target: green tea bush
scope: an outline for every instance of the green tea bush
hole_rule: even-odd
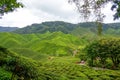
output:
[[[79,60],[79,59],[72,56],[70,57],[54,57],[54,58],[50,60],[51,59],[47,59],[44,61],[40,61],[38,62],[31,59],[20,56],[19,55],[8,52],[4,54],[4,52],[2,51],[0,51],[1,52],[0,55],[4,58],[5,62],[1,67],[1,68],[5,68],[5,72],[0,69],[0,77],[2,75],[2,76],[0,80],[8,80],[12,78],[12,80],[16,80],[22,78],[22,77],[24,78],[23,80],[55,80],[119,80],[120,78],[120,71],[110,70],[96,70],[89,67],[90,66],[76,64],[75,62]],[[2,74],[4,72],[6,74]],[[2,73],[1,72],[2,71]]]
[[[37,66],[37,64],[34,60],[20,56],[6,49],[7,48],[0,47],[0,55],[1,59],[0,57],[0,63],[2,63],[2,65],[0,65],[0,67],[4,67],[8,72],[11,72],[12,76],[11,75],[11,80],[15,80],[14,79],[23,77],[25,80],[36,79],[38,78],[39,72],[38,73],[39,70]]]
[[[11,73],[4,70],[5,69],[0,68],[0,80],[10,80],[11,74]]]
[[[77,65],[72,63],[70,63],[63,61],[60,62],[55,59],[56,60],[45,62],[40,68],[40,72],[42,76],[38,76],[42,79],[39,80],[114,80],[118,79],[119,80],[120,76],[120,72],[119,71],[109,70],[98,70],[100,69],[96,70],[91,68],[87,66],[82,65],[81,67],[81,65]]]
[[[106,64],[110,62],[107,62],[107,59],[111,60],[113,65],[111,66],[113,69],[117,69],[120,63],[120,39],[110,38],[112,39],[102,39],[95,41],[86,47],[86,51],[88,56],[89,56],[90,60],[89,64],[92,66],[96,66],[95,63],[98,59],[99,63],[100,65],[101,63],[101,67],[106,67]]]

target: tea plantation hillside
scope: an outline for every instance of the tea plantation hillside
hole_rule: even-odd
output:
[[[103,24],[103,29],[101,37],[97,35],[97,28],[94,22],[83,23],[73,24],[60,21],[56,21],[54,22],[46,22],[39,24],[34,24],[30,26],[25,27],[12,32],[0,32],[0,80],[120,80],[120,53],[119,55],[120,49],[120,38],[119,40],[120,34],[120,29],[119,25],[120,23],[110,24]]]
[[[24,80],[57,80],[120,80],[120,71],[118,70],[100,69],[95,69],[90,67],[86,65],[80,65],[75,62],[79,60],[78,58],[70,57],[55,57],[52,59],[47,59],[43,61],[40,60],[38,61],[33,60],[27,57],[24,57],[17,54],[5,48],[1,47],[0,48],[0,80],[19,80],[17,79]]]
[[[69,34],[65,34],[61,32],[54,32],[52,33],[48,32],[44,34],[23,34],[7,33],[0,33],[0,43],[1,43],[0,45],[4,47],[8,48],[22,55],[31,57],[33,58],[38,56],[39,55],[43,55],[43,56],[47,54],[51,55],[58,56],[73,55],[73,53],[75,50],[79,50],[82,46],[83,48],[86,43],[87,45],[87,40],[83,39],[80,39],[76,37]],[[32,55],[29,55],[30,54]]]

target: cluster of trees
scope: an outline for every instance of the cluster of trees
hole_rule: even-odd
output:
[[[80,14],[82,14],[82,18],[83,17],[87,20],[89,20],[90,16],[94,16],[90,14],[94,14],[95,18],[95,21],[102,22],[105,16],[103,12],[102,14],[102,8],[104,8],[104,7],[107,3],[111,2],[114,4],[111,6],[111,10],[115,10],[116,12],[114,15],[114,20],[118,19],[120,16],[120,4],[119,6],[120,2],[119,0],[69,0],[69,2],[75,3],[76,6]]]
[[[89,62],[92,67],[97,60],[98,60],[102,66],[103,67],[105,67],[106,64],[110,62],[112,62],[112,66],[111,67],[115,69],[117,69],[119,67],[120,61],[120,39],[103,39],[96,41],[91,44],[88,46],[87,45],[86,51],[87,49],[87,54],[90,58],[90,62]]]

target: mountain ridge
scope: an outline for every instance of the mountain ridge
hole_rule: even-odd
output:
[[[38,33],[42,34],[48,32],[58,32],[58,31],[62,32],[66,34],[75,34],[79,35],[77,34],[82,35],[87,33],[85,32],[89,33],[88,32],[91,34],[95,34],[93,35],[97,34],[98,31],[97,26],[95,22],[85,22],[74,24],[66,22],[60,21],[51,21],[47,22],[43,22],[39,24],[40,23],[36,23],[22,28],[12,27],[0,27],[0,32],[10,32],[22,34],[27,34]],[[102,23],[103,27],[102,30],[103,28],[102,34],[107,34],[112,35],[110,34],[119,35],[120,33],[120,23]]]
[[[0,26],[0,32],[9,32],[14,31],[19,28],[17,27],[4,27]]]
[[[75,30],[76,30],[80,28],[89,29],[90,32],[91,30],[91,32],[96,34],[97,32],[97,26],[95,22],[86,22],[75,24],[70,23],[61,21],[54,21],[50,22],[44,22],[40,24],[36,23],[38,24],[33,24],[29,26],[27,26],[23,28],[18,29],[12,32],[23,34],[39,33],[45,33],[49,31],[50,32],[55,32],[60,31],[66,34],[67,34],[71,33],[70,34]],[[113,23],[105,24],[107,23],[102,23],[103,27],[103,32],[106,33],[109,28],[110,28],[114,30],[116,30],[120,29],[120,23]]]

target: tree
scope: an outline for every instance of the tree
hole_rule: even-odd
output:
[[[102,11],[102,7],[103,9],[104,7],[107,3],[111,2],[114,4],[111,6],[111,10],[116,10],[116,13],[114,15],[114,20],[118,19],[120,16],[120,0],[69,0],[70,4],[72,2],[73,4],[74,2],[79,12],[83,17],[86,21],[88,21],[90,17],[90,16],[94,17],[95,21],[97,22],[98,30],[98,34],[101,35],[102,31],[102,29],[101,31],[102,27],[101,23],[103,22],[105,15],[100,11]]]
[[[1,17],[6,13],[12,12],[16,10],[17,8],[24,7],[22,6],[24,5],[16,0],[1,0],[0,3],[0,17]]]
[[[100,63],[104,66],[101,67],[104,67],[107,59],[111,60],[113,64],[113,68],[115,69],[118,68],[118,67],[120,63],[120,39],[100,39],[102,40],[98,40],[94,42],[88,46],[87,45],[86,51],[87,49],[87,55],[90,57],[92,64],[96,58],[99,58]],[[92,65],[93,67],[93,64]]]
[[[90,16],[94,16],[91,14],[94,14],[96,19],[95,20],[99,21],[103,21],[103,18],[106,16],[101,12],[104,7],[107,3],[111,2],[114,4],[111,6],[111,10],[114,10],[115,8],[116,12],[114,15],[114,20],[118,19],[120,16],[120,0],[69,0],[69,2],[75,3],[76,6],[79,12],[80,13],[81,13],[84,18],[88,20]]]

